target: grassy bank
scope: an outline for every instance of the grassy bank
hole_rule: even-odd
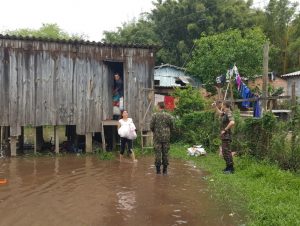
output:
[[[223,159],[216,154],[208,154],[207,156],[195,157],[189,157],[186,153],[187,146],[177,144],[172,146],[170,153],[171,157],[189,160],[193,160],[197,166],[206,170],[211,173],[208,179],[210,185],[217,195],[219,201],[225,201],[229,203],[235,213],[246,212],[247,225],[282,225],[287,226],[300,225],[300,176],[289,172],[280,170],[278,167],[267,162],[259,162],[249,157],[234,157],[236,173],[232,175],[225,175],[221,172],[225,164]]]

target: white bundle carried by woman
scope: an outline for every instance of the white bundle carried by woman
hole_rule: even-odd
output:
[[[137,138],[136,129],[136,128],[133,122],[132,121],[129,125],[129,131],[127,135],[127,138],[132,140]]]
[[[136,129],[136,128],[131,118],[127,118],[129,119],[126,121],[122,120],[124,119],[119,120],[121,126],[118,130],[118,135],[119,133],[120,137],[126,138],[132,140],[137,138]]]
[[[128,136],[128,132],[129,132],[128,128],[124,127],[126,126],[122,126],[118,129],[118,133],[120,137],[127,137]]]

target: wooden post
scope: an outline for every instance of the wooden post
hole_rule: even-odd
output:
[[[17,156],[17,137],[15,136],[11,136],[10,139],[11,156],[13,157]]]
[[[36,149],[40,151],[42,150],[44,142],[43,133],[43,126],[39,126],[35,128],[36,130],[35,129],[36,139]]]
[[[264,44],[263,59],[263,73],[262,96],[265,98],[267,98],[268,94],[268,70],[269,52],[269,42],[268,42]],[[263,99],[262,103],[263,111],[264,113],[267,109],[267,99]]]
[[[19,150],[23,150],[21,151],[24,152],[24,126],[21,126],[21,135],[19,137],[19,143],[18,141],[19,145]]]
[[[34,143],[34,154],[38,153],[37,152],[37,131],[35,126],[33,129]]]
[[[92,151],[92,133],[86,133],[85,138],[86,136],[86,146],[85,144],[86,149],[86,153],[91,153]]]
[[[291,97],[291,101],[292,113],[291,117],[292,115],[292,119],[294,117],[296,109],[296,83],[295,80],[292,84]]]
[[[54,126],[54,133],[55,147],[55,153],[58,154],[59,152],[59,138],[58,127],[56,126]]]
[[[104,128],[103,121],[101,124],[101,131],[102,145],[102,150],[105,151],[106,151],[106,144],[105,139]]]
[[[230,94],[231,98],[231,104],[233,110],[235,107],[234,99],[233,94],[233,90],[231,76],[230,78],[230,82],[229,80],[230,84],[230,88],[231,96]]]
[[[0,151],[2,149],[3,141],[3,126],[0,126]]]

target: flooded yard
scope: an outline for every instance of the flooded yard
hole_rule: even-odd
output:
[[[146,157],[139,159],[138,163],[119,162],[115,160],[109,161],[103,161],[95,156],[83,156],[69,155],[64,157],[12,158],[0,159],[0,178],[6,178],[8,183],[0,185],[0,225],[28,226],[53,225],[75,226],[96,225],[112,226],[155,225],[169,226],[184,225],[207,225],[211,226],[230,225],[241,225],[241,220],[238,215],[232,215],[229,208],[220,205],[213,200],[206,180],[202,180],[206,173],[194,167],[192,163],[171,159],[168,176],[156,175],[153,163],[153,158]]]

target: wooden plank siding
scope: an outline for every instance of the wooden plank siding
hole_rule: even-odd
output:
[[[30,125],[34,126],[53,125],[76,125],[77,134],[83,135],[89,132],[101,132],[101,121],[112,119],[112,103],[113,69],[105,62],[123,62],[124,98],[124,105],[138,128],[139,122],[139,105],[138,96],[141,88],[153,88],[154,48],[150,47],[144,47],[113,45],[98,43],[66,41],[18,38],[12,38],[0,36],[0,126],[11,126],[11,136],[20,136],[20,127]],[[148,92],[142,92],[142,115],[146,111],[149,101]]]

